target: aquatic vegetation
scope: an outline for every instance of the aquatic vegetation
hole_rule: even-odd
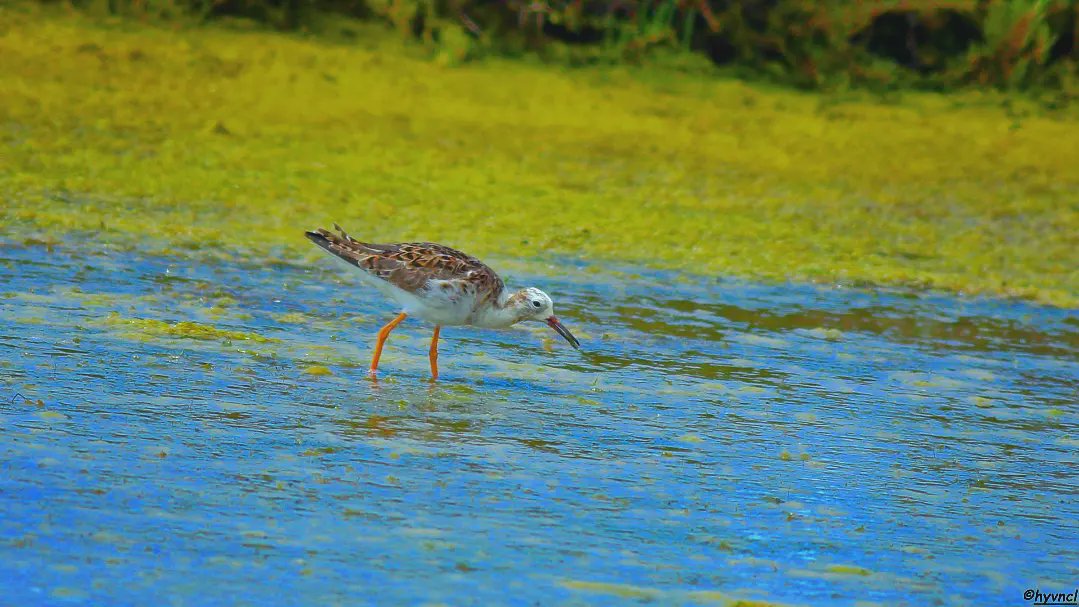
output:
[[[842,564],[834,564],[826,566],[826,571],[833,573],[862,576],[868,576],[872,574],[872,572],[866,568],[854,565]]]
[[[248,341],[259,343],[277,343],[279,339],[265,337],[254,333],[226,330],[212,326],[190,321],[180,321],[172,323],[152,318],[125,318],[114,312],[107,316],[103,321],[106,325],[128,329],[128,332],[136,332],[147,337],[157,337],[162,336],[201,340],[215,340]]]
[[[560,583],[568,589],[581,590],[625,598],[644,599],[655,599],[663,595],[661,590],[628,584],[595,582],[578,580],[565,580]]]
[[[687,603],[728,607],[785,607],[786,603],[779,603],[770,601],[735,598],[728,593],[710,590],[701,590],[686,592],[679,592],[630,584],[574,580],[564,580],[559,583],[566,588],[584,593],[613,596],[622,599],[633,599],[645,602],[659,601],[675,604],[683,604]]]
[[[317,259],[300,231],[336,220],[375,240],[425,239],[446,242],[482,257],[531,258],[538,253],[633,263],[774,281],[816,281],[856,286],[889,285],[1019,297],[1065,306],[1079,304],[1079,212],[1076,208],[1079,121],[1071,108],[1046,112],[1023,100],[972,92],[951,95],[909,94],[883,101],[856,94],[804,94],[725,80],[703,80],[668,71],[585,68],[569,72],[495,60],[453,69],[430,63],[376,29],[362,29],[365,44],[343,45],[220,27],[170,29],[68,14],[29,4],[0,10],[0,142],[5,147],[0,185],[2,230],[61,245],[72,234],[85,234],[103,246],[131,247],[209,257],[257,256],[269,270],[272,260]]]

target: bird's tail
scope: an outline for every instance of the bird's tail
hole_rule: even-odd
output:
[[[371,254],[366,244],[355,239],[348,235],[340,226],[335,223],[334,228],[337,234],[321,227],[314,231],[306,231],[305,234],[308,239],[329,252],[354,265],[358,266],[361,259]]]

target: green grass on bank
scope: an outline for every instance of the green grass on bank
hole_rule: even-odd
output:
[[[1058,305],[1079,306],[1079,117],[1073,108],[1045,114],[989,94],[907,95],[887,101],[801,93],[681,74],[613,68],[566,71],[498,60],[451,68],[417,58],[393,38],[365,28],[354,45],[332,45],[271,33],[105,21],[31,5],[0,8],[0,235],[58,240],[70,232],[89,232],[108,242],[250,254],[315,255],[300,230],[337,221],[360,237],[376,240],[427,239],[445,242],[481,256],[529,257],[552,253],[770,280],[789,279],[903,285],[1028,298]]]

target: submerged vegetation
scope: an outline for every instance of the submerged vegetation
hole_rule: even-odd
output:
[[[131,329],[134,334],[149,338],[172,337],[201,340],[253,341],[259,343],[267,343],[279,341],[273,338],[268,338],[255,334],[225,330],[212,326],[195,322],[185,321],[171,323],[155,319],[133,318],[123,318],[114,312],[103,320],[106,325]]]
[[[491,57],[457,66],[429,59],[424,50],[374,25],[350,21],[354,40],[343,43],[241,28],[236,23],[190,27],[185,21],[144,23],[33,4],[0,7],[0,219],[5,233],[52,244],[75,232],[92,235],[94,242],[276,258],[317,255],[301,236],[302,229],[337,221],[357,235],[376,240],[426,239],[446,242],[481,256],[530,257],[542,252],[764,279],[914,286],[1029,298],[1059,305],[1079,305],[1079,210],[1076,206],[1079,118],[1072,107],[982,90],[951,93],[808,93],[651,67],[585,66],[569,71]],[[994,55],[978,65],[1017,84],[1037,77],[1039,66],[1008,70],[1006,58]],[[1037,32],[1020,47],[1037,54],[1047,40]]]

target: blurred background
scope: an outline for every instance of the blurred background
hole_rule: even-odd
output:
[[[419,40],[443,61],[460,62],[492,56],[518,56],[530,54],[569,65],[604,63],[638,63],[663,60],[689,67],[696,63],[686,55],[698,56],[715,65],[801,87],[843,86],[948,88],[964,85],[1022,88],[1037,86],[1059,87],[1076,75],[1077,5],[1071,0],[844,1],[752,0],[739,1],[675,0],[470,1],[466,0],[218,0],[214,1],[84,0],[71,2],[72,7],[109,14],[153,18],[184,18],[210,21],[238,17],[284,31],[359,36],[355,30],[340,24],[340,17],[385,24],[403,37]]]

